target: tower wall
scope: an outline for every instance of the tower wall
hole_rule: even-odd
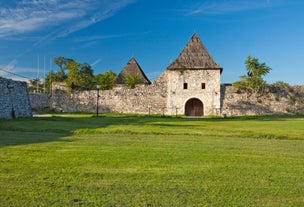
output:
[[[188,100],[192,98],[196,98],[202,101],[204,106],[204,115],[220,115],[220,70],[196,70],[171,70],[167,71],[168,82],[167,111],[168,114],[185,114],[185,105]]]

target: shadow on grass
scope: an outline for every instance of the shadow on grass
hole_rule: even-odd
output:
[[[146,125],[155,126],[161,126],[173,129],[182,126],[189,129],[193,126],[197,125],[198,122],[202,123],[211,122],[218,122],[219,124],[223,124],[223,122],[252,120],[261,121],[283,120],[302,118],[304,117],[303,115],[297,116],[257,116],[235,117],[220,118],[220,117],[211,118],[187,119],[180,117],[162,117],[150,116],[152,117],[133,115],[135,116],[127,115],[102,115],[98,117],[90,116],[61,116],[46,117],[22,118],[11,120],[0,119],[0,147],[16,145],[20,145],[58,141],[68,141],[62,138],[72,135],[78,130],[83,129],[102,129],[111,126],[119,126],[123,125],[126,126],[131,125],[142,126]],[[117,130],[121,130],[118,127]]]
[[[148,122],[153,119],[143,117],[135,116],[111,116],[87,117],[77,116],[73,117],[69,116],[54,116],[50,117],[44,117],[22,118],[8,120],[6,119],[0,119],[0,147],[20,145],[49,142],[58,141],[68,141],[61,138],[67,137],[74,134],[76,130],[83,129],[93,129],[104,128],[113,125],[121,125],[136,124],[140,125]]]
[[[156,122],[165,127],[177,127],[174,125],[166,124],[166,122],[178,122],[185,121],[185,119],[169,117],[153,117],[133,115],[102,115],[98,117],[92,116],[84,116],[62,115],[56,115],[49,117],[44,117],[22,118],[8,120],[6,119],[0,119],[0,147],[31,144],[58,141],[65,141],[67,140],[62,138],[70,136],[81,129],[88,130],[102,129],[111,126],[115,126],[122,125],[126,126],[131,125],[136,125],[140,126]],[[121,129],[118,126],[116,131]]]
[[[55,133],[35,132],[14,131],[6,131],[0,130],[0,149],[1,147],[12,146],[23,145],[39,143],[43,143],[56,141],[69,142],[73,140],[62,140],[60,139],[67,136],[70,134],[64,133],[66,134],[60,133]]]

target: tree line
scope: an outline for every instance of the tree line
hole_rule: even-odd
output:
[[[58,66],[59,70],[55,72],[51,70],[49,74],[45,78],[43,83],[40,79],[34,79],[30,80],[29,89],[31,93],[37,90],[43,91],[50,91],[51,83],[54,82],[65,82],[66,86],[71,89],[76,90],[85,90],[96,89],[96,85],[100,85],[100,90],[108,90],[112,89],[115,85],[118,77],[117,74],[110,70],[102,74],[98,74],[94,75],[92,67],[86,63],[79,63],[73,59],[60,56],[55,58],[54,59],[54,64]],[[264,63],[260,63],[258,58],[248,56],[245,61],[246,71],[247,71],[246,75],[240,76],[240,80],[233,83],[233,85],[237,91],[244,92],[256,93],[261,91],[266,84],[267,84],[263,77],[270,72],[271,68]],[[140,81],[138,74],[132,74],[122,78],[124,83],[128,88],[134,88]],[[285,82],[279,81],[276,83],[283,83]]]
[[[94,75],[94,72],[91,66],[87,63],[80,63],[75,60],[71,58],[66,58],[61,56],[54,58],[54,62],[58,67],[57,72],[51,70],[45,77],[43,81],[38,78],[30,80],[29,85],[29,92],[46,92],[50,91],[52,82],[64,82],[69,89],[74,90],[85,90],[96,89],[96,85],[99,85],[101,90],[108,90],[112,89],[115,85],[118,77],[117,74],[110,70],[103,73]],[[137,78],[137,74],[133,75],[129,75],[123,78],[125,84],[130,88],[134,88],[137,83],[138,85],[139,79]]]

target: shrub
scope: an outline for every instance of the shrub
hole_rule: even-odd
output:
[[[136,85],[140,83],[141,79],[140,81],[140,78],[138,74],[129,74],[131,75],[124,76],[123,79],[124,82],[128,88],[133,89],[134,89]]]

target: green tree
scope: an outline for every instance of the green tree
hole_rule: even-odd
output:
[[[53,71],[52,69],[45,77],[45,85],[46,91],[50,91],[52,82],[56,82],[56,75]]]
[[[258,92],[266,83],[266,81],[262,78],[267,74],[268,74],[271,69],[272,68],[268,67],[265,63],[259,63],[259,62],[258,58],[254,58],[250,56],[248,56],[245,62],[246,66],[247,74],[240,77],[241,80],[233,83],[234,87],[235,87],[239,90],[245,90],[251,92]]]
[[[96,77],[96,82],[98,85],[99,83],[101,87],[99,88],[102,90],[109,90],[113,88],[113,87],[116,83],[117,77],[116,72],[115,74],[112,70],[108,71],[102,74],[98,74],[94,77]]]
[[[128,88],[132,89],[136,88],[134,87],[141,82],[140,78],[138,74],[130,74],[125,76],[124,75],[123,80],[124,82]]]
[[[56,73],[55,74],[55,81],[60,82],[62,82],[66,80],[67,76],[64,70],[61,70]]]
[[[69,63],[74,61],[74,60],[70,58],[66,58],[61,56],[59,57],[54,58],[54,63],[59,67],[59,71],[56,73],[55,74],[56,80],[57,82],[61,82],[66,81],[64,80],[68,77],[67,76],[65,72],[66,69],[67,71],[67,66]]]
[[[61,70],[65,70],[68,68],[66,67],[69,62],[73,62],[74,60],[70,58],[66,58],[61,56],[59,57],[54,58],[54,62],[60,69]]]
[[[72,89],[90,89],[94,88],[94,78],[93,71],[90,65],[86,63],[79,63],[73,59],[60,56],[61,57],[58,57],[54,58],[54,63],[59,67],[59,71],[56,73],[51,73],[45,78],[48,82],[46,85],[49,87],[51,84],[50,82],[65,82],[68,87]]]
[[[66,64],[66,68],[68,69],[67,77],[65,81],[66,85],[71,89],[77,89],[81,87],[82,80],[80,79],[80,75],[78,70],[78,66],[79,64],[75,61],[74,60]]]
[[[43,85],[42,81],[38,78],[33,79],[29,80],[29,84],[28,87],[30,93],[39,93],[43,91]]]
[[[67,71],[68,69],[67,77],[65,81],[68,87],[69,87],[72,89],[81,89],[79,90],[88,89],[92,89],[94,86],[94,81],[93,70],[92,70],[90,65],[86,63],[80,64],[73,60],[74,61],[69,61],[66,65]]]
[[[61,70],[57,72],[54,72],[52,69],[45,77],[45,87],[46,91],[50,91],[51,85],[54,82],[64,82],[66,80],[67,76],[64,71],[65,70]]]
[[[88,63],[83,63],[78,65],[79,76],[81,87],[79,88],[84,89],[91,89],[95,87],[95,83],[94,78],[93,71],[91,67]]]

